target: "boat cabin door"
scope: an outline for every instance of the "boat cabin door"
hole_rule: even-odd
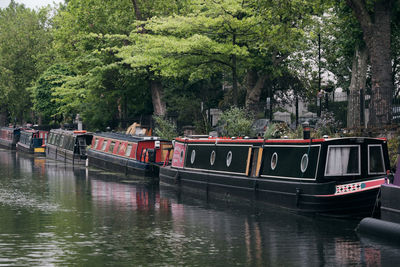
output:
[[[79,153],[81,156],[85,156],[86,154],[86,141],[84,137],[79,137],[77,138],[78,144]]]
[[[261,147],[249,147],[247,163],[246,171],[246,175],[248,176],[255,177],[259,177],[262,161],[263,148]]]

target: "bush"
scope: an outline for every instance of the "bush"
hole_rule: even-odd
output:
[[[155,135],[163,139],[170,140],[171,140],[178,136],[177,130],[175,124],[171,121],[167,119],[160,116],[154,116],[153,119],[154,119],[156,124],[155,131]]]
[[[394,137],[390,139],[388,139],[388,149],[390,164],[391,170],[395,170],[397,166],[398,154],[397,155],[399,144],[400,142],[398,137]]]
[[[218,123],[222,130],[221,134],[224,136],[247,136],[252,134],[251,129],[252,124],[253,120],[252,116],[244,109],[239,108],[235,107],[231,107],[231,108],[223,112],[221,115]]]
[[[267,139],[277,138],[281,138],[285,136],[289,136],[290,135],[292,131],[291,130],[286,123],[274,123],[276,124],[271,124],[266,131],[264,135],[264,138]]]

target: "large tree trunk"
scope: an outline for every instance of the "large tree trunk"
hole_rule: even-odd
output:
[[[255,69],[250,69],[247,73],[247,82],[246,99],[245,104],[247,109],[255,113],[257,112],[259,108],[259,104],[261,93],[265,83],[267,76],[268,75],[261,75],[260,77]]]
[[[359,48],[359,46],[356,46],[352,66],[352,74],[350,86],[349,91],[349,95],[347,115],[347,128],[356,128],[361,126],[361,109],[360,100],[361,95],[360,92],[365,89],[366,81],[367,68],[368,52],[365,47]]]
[[[394,0],[376,0],[374,7],[373,18],[368,12],[365,1],[361,0],[347,0],[348,5],[352,8],[360,24],[363,31],[363,37],[368,49],[371,65],[371,70],[372,90],[370,110],[370,125],[378,127],[390,123],[392,110],[391,105],[393,84],[392,86],[391,53],[390,43],[391,29],[390,21],[391,15],[391,7]]]
[[[158,81],[151,81],[151,88],[152,100],[154,112],[155,115],[161,116],[165,116],[166,114],[166,105],[165,101],[163,101],[163,90],[162,84]]]

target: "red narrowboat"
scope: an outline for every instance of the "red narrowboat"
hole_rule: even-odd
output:
[[[20,128],[6,127],[1,127],[0,130],[0,147],[6,148],[9,149],[14,150],[16,149],[16,145],[19,140],[20,136]]]
[[[92,143],[87,153],[89,164],[89,166],[95,166],[101,168],[125,173],[126,175],[131,174],[139,174],[147,176],[158,176],[159,166],[164,164],[164,162],[168,161],[169,153],[168,149],[172,148],[171,142],[157,137],[141,136],[134,136],[127,134],[107,132],[101,133],[94,133]]]

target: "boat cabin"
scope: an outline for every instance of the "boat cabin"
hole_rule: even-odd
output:
[[[86,153],[87,147],[91,142],[92,138],[92,134],[85,131],[74,131],[59,129],[54,129],[49,132],[46,148],[46,156],[55,159],[69,162],[74,163],[80,163],[84,164],[86,160]]]
[[[164,162],[169,160],[169,152],[172,148],[171,142],[157,137],[147,136],[133,136],[129,134],[106,132],[102,133],[95,133],[92,142],[90,149],[88,151],[89,164],[108,169],[119,171],[123,170],[126,173],[130,171],[134,172],[137,171],[148,173],[154,171],[151,165],[162,165]]]
[[[11,149],[15,149],[16,148],[16,144],[19,140],[20,134],[20,128],[6,127],[1,127],[0,130],[0,147]]]
[[[240,193],[248,198],[257,198],[292,208],[311,211],[327,211],[335,213],[350,212],[349,209],[370,210],[375,203],[377,191],[386,178],[390,169],[386,138],[368,138],[292,139],[275,139],[217,138],[179,138],[175,139],[172,165],[162,169],[160,173],[160,181],[169,184],[177,184],[184,187],[202,188],[209,193],[214,191],[226,194]],[[349,198],[347,202],[339,199],[345,195]]]

